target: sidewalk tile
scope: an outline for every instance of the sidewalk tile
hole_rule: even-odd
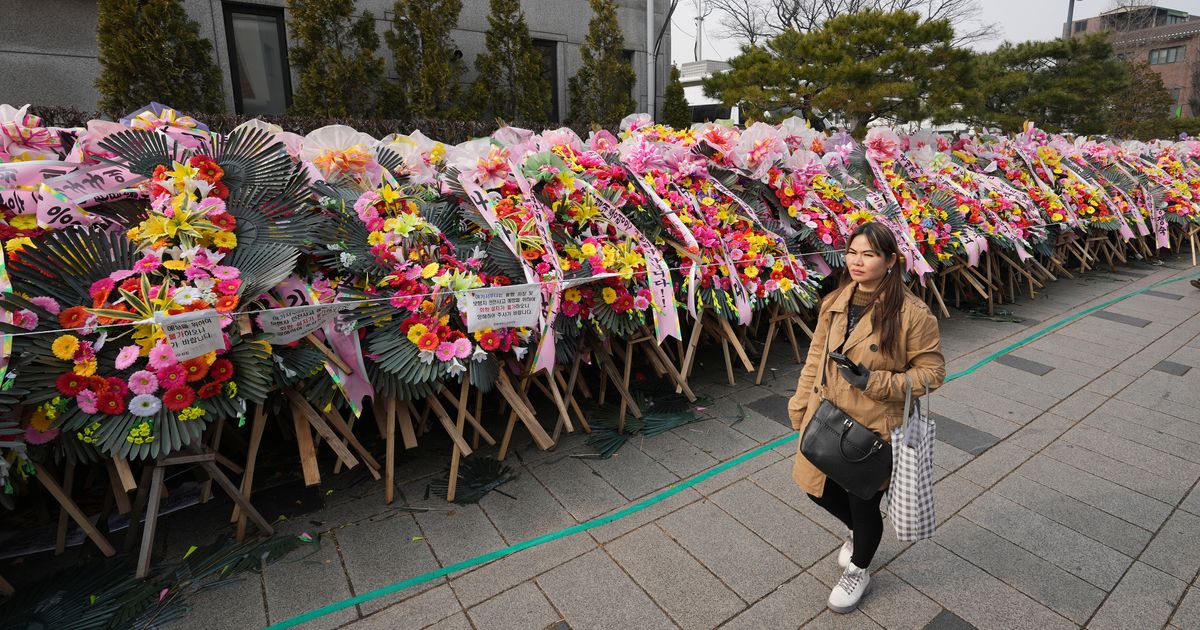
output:
[[[1085,471],[1167,504],[1176,505],[1184,496],[1196,476],[1184,479],[1182,474],[1177,478],[1161,476],[1111,458],[1073,443],[1061,440],[1045,448],[1043,455]]]
[[[991,486],[1014,470],[1034,455],[1032,452],[1008,442],[1003,442],[991,448],[960,469],[957,473],[976,484],[986,488]]]
[[[935,511],[939,525],[944,522],[984,492],[983,488],[958,475],[952,475],[934,484]]]
[[[1001,438],[992,434],[958,422],[935,412],[930,412],[930,418],[934,420],[937,426],[937,438],[964,452],[974,456],[984,452],[996,444]]]
[[[1192,368],[1192,366],[1182,364],[1167,360],[1163,360],[1156,364],[1152,369],[1176,376],[1185,376]]]
[[[460,612],[426,628],[425,630],[474,630],[464,613]]]
[[[786,461],[790,463],[795,456],[794,449],[787,455],[780,454],[779,449],[772,449],[763,452],[734,466],[727,468],[721,472],[698,483],[693,487],[703,495],[708,496],[733,483],[781,461]],[[795,449],[795,445],[790,448]]]
[[[561,618],[534,582],[525,582],[470,609],[466,614],[477,628],[520,628],[541,629],[549,626]]]
[[[630,444],[635,446],[673,473],[681,478],[687,478],[718,463],[716,459],[672,432],[667,432],[648,438],[635,440]]]
[[[938,529],[937,541],[941,545],[1049,608],[1080,624],[1084,624],[1103,602],[1106,592],[1063,570],[1042,558],[961,517],[955,517]]]
[[[626,500],[615,488],[580,459],[567,456],[560,459],[533,465],[529,469],[550,491],[575,519],[581,523],[624,504]]]
[[[799,567],[748,529],[706,500],[688,506],[657,521],[663,529],[746,601],[756,600],[800,572]]]
[[[440,568],[423,534],[411,516],[402,515],[375,522],[367,521],[337,530],[336,535],[346,566],[346,572],[356,593],[363,593]],[[444,577],[363,603],[359,606],[365,615],[444,582]]]
[[[1136,380],[1135,376],[1115,371],[1106,371],[1088,384],[1084,386],[1084,389],[1107,397],[1113,396]]]
[[[793,630],[826,610],[828,594],[830,589],[807,573],[802,573],[756,602],[736,617],[720,627],[724,630]]]
[[[645,524],[657,519],[703,498],[694,488],[687,488],[636,512],[589,530],[590,534],[601,544],[605,544]],[[630,505],[649,499],[652,494],[632,500]],[[608,514],[624,510],[629,506],[623,506]]]
[[[1193,586],[1188,591],[1175,611],[1171,620],[1172,625],[1179,628],[1196,628],[1200,627],[1200,588]]]
[[[452,578],[451,583],[462,604],[469,608],[477,604],[587,552],[596,547],[594,540],[584,534],[576,534],[520,551],[512,555],[496,560],[464,574]]]
[[[860,605],[860,610],[874,621],[886,628],[921,628],[934,619],[943,610],[941,606],[924,595],[890,571],[883,569],[872,574],[871,592]]]
[[[837,614],[830,610],[826,610],[802,627],[806,630],[836,630],[840,629],[853,630],[873,629],[881,627],[859,610],[846,614]]]
[[[748,480],[744,479],[712,495],[711,501],[802,567],[808,567],[841,543],[841,540]]]
[[[1025,423],[1019,423],[1014,420],[1005,419],[982,410],[953,398],[934,393],[935,403],[931,410],[942,417],[950,418],[958,423],[969,426],[975,429],[1002,438],[1006,437],[1020,428]]]
[[[461,614],[461,608],[449,586],[444,584],[374,613],[347,627],[347,630],[415,630],[429,626],[455,614]]]
[[[1046,412],[1016,432],[1007,439],[1006,443],[1033,451],[1038,451],[1054,441],[1073,425],[1075,421],[1069,420],[1051,412]]]
[[[975,626],[964,620],[948,610],[943,609],[934,619],[924,626],[923,630],[976,630]]]
[[[1014,397],[1010,397],[1006,394],[998,394],[986,391],[979,387],[972,387],[964,382],[956,391],[937,394],[937,404],[943,408],[948,402],[958,402],[981,411],[985,411],[1019,427],[1036,418],[1043,410],[1021,402]],[[980,429],[997,435],[1002,435],[985,427],[975,426]],[[958,418],[952,413],[947,413],[943,411],[942,415]],[[1007,435],[1010,431],[1002,434]]]
[[[677,628],[638,586],[600,549],[596,549],[558,567],[537,578],[538,583],[573,630],[618,630],[666,628]]]
[[[1036,455],[1016,470],[1018,474],[1151,531],[1157,530],[1170,514],[1171,506],[1115,483],[1043,455]]]
[[[694,445],[701,450],[720,461],[725,461],[758,445],[755,441],[738,432],[719,420],[710,419],[691,423],[677,428],[671,431]]]
[[[846,527],[839,521],[812,501],[799,487],[792,478],[793,457],[781,460],[751,475],[749,479],[761,488],[835,535],[838,539],[846,534]]]
[[[315,553],[286,557],[281,561],[267,565],[263,572],[269,622],[276,623],[352,596],[333,535],[326,535],[321,538],[320,547]],[[359,618],[354,606],[307,623],[306,628],[334,628]]]
[[[1155,536],[1140,558],[1141,561],[1185,581],[1191,581],[1200,569],[1200,516],[1177,510],[1167,521]]]
[[[507,542],[512,544],[574,525],[576,521],[537,479],[526,470],[521,469],[516,478],[503,485],[500,492],[487,493],[478,503]]]
[[[1044,376],[1055,368],[1051,366],[1010,354],[997,357],[996,363],[1021,370],[1039,377]]]
[[[1076,444],[1107,457],[1164,477],[1176,477],[1187,482],[1188,488],[1200,475],[1200,464],[1183,459],[1145,445],[1140,444],[1085,424],[1073,428],[1063,436],[1066,441]]]
[[[589,459],[581,460],[618,491],[627,501],[642,496],[676,482],[680,479],[644,452],[631,444],[627,444],[608,459]],[[645,440],[643,436],[633,436],[632,441]]]
[[[1038,556],[1103,589],[1110,589],[1115,586],[1133,559],[1123,554],[1017,504],[996,493],[988,492],[965,508],[959,515]]]
[[[714,628],[746,607],[746,603],[653,523],[633,531],[606,545],[606,549],[613,559],[683,628]]]
[[[1179,509],[1187,511],[1195,515],[1200,516],[1200,484],[1198,484],[1180,504]]]
[[[1041,515],[1089,537],[1130,557],[1137,557],[1144,549],[1154,535],[1149,531],[1020,475],[1011,475],[997,484],[993,490],[1012,501]]]
[[[459,506],[454,504],[445,504],[448,512],[439,511],[421,512],[416,514],[417,521],[441,565],[445,567],[506,546],[504,541],[491,522],[478,505]]]
[[[187,615],[159,627],[163,630],[214,630],[230,628],[261,628],[268,625],[260,579],[257,575],[249,574],[242,578],[231,580],[226,583],[206,588],[198,592],[188,594],[185,601],[188,608]]]
[[[1186,583],[1140,562],[1136,561],[1104,604],[1089,623],[1088,627],[1096,630],[1133,628],[1162,627],[1183,597]]]
[[[931,541],[922,541],[909,549],[887,568],[895,574],[972,625],[985,630],[1049,630],[1075,628],[1074,624],[1004,583]]]
[[[1073,393],[1049,409],[1049,411],[1068,420],[1077,421],[1082,419],[1109,400],[1108,395],[1096,393],[1084,389]]]

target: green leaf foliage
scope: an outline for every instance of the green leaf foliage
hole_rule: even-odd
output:
[[[189,19],[180,0],[97,0],[97,32],[98,58],[101,70],[96,82],[100,109],[112,113],[127,113],[154,101],[164,103],[182,111],[221,112],[224,108],[221,72],[211,58],[212,43],[199,36],[199,23]]]
[[[300,79],[288,113],[296,115],[319,116],[364,116],[376,114],[377,87],[384,70],[384,60],[376,54],[379,44],[372,13],[367,11],[356,17],[354,0],[288,0],[288,23],[290,39],[289,56]]]
[[[1115,111],[1114,100],[1128,98],[1129,69],[1127,64],[1113,56],[1112,48],[1104,33],[1066,40],[1038,41],[1001,45],[995,52],[980,56],[977,66],[984,97],[972,117],[977,122],[1012,132],[1020,131],[1025,121],[1035,121],[1040,128],[1053,133],[1068,131],[1080,134],[1107,133],[1114,120]]]
[[[632,66],[624,57],[624,41],[622,31],[617,20],[615,0],[588,0],[594,14],[589,23],[585,42],[580,51],[582,62],[580,69],[568,82],[571,120],[611,127],[637,108],[631,93],[636,81],[636,74]]]
[[[949,121],[977,98],[970,51],[954,47],[954,32],[949,20],[925,20],[916,12],[868,10],[836,16],[817,29],[802,33],[788,29],[770,40],[762,47],[744,47],[742,53],[730,61],[732,69],[706,80],[705,92],[729,105],[739,105],[746,117],[759,118],[770,112],[783,116],[795,113],[811,119],[815,109],[858,134],[864,133],[867,124],[880,118],[896,124],[931,119],[935,122]]]
[[[670,72],[669,80],[665,88],[664,103],[662,114],[662,122],[677,129],[687,129],[692,123],[691,111],[684,92],[684,87],[680,79],[680,73],[679,68],[673,65]]]
[[[387,108],[397,116],[413,116],[435,118],[455,117],[462,106],[460,80],[463,70],[461,54],[450,37],[451,30],[455,28],[462,8],[462,0],[394,0],[392,25],[384,37],[393,57],[397,79],[390,87],[387,96]]]
[[[489,30],[485,35],[486,50],[475,59],[475,66],[478,76],[471,90],[471,105],[476,115],[482,118],[499,117],[506,120],[548,120],[551,101],[551,86],[543,74],[543,62],[541,54],[535,47],[518,0],[490,0]]]

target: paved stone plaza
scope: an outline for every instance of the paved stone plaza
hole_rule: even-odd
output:
[[[899,545],[889,527],[873,567],[873,589],[859,611],[842,617],[824,609],[829,590],[840,574],[834,555],[845,529],[807,500],[790,478],[794,441],[758,456],[625,518],[323,617],[301,627],[371,629],[416,628],[542,629],[745,628],[847,627],[852,628],[1198,628],[1200,616],[1200,292],[1184,281],[1162,286],[1086,316],[942,387],[931,399],[938,426],[936,497],[940,528],[932,541]],[[321,531],[320,548],[294,552],[258,576],[197,594],[190,614],[172,628],[253,628],[279,620],[621,509],[790,432],[784,407],[799,374],[786,344],[773,352],[773,369],[758,387],[745,372],[731,388],[717,364],[702,365],[693,378],[697,392],[709,398],[699,421],[653,438],[636,437],[609,460],[588,459],[584,436],[566,436],[552,453],[523,446],[508,461],[520,475],[475,505],[459,506],[424,496],[427,483],[445,464],[445,453],[401,461],[398,502],[385,506],[381,484],[327,475],[337,489],[320,512],[280,523],[283,532]],[[941,324],[950,374],[1069,315],[1154,283],[1196,272],[1180,257],[1159,268],[1144,264],[1057,282],[1036,299],[1004,306],[1025,320],[1016,324],[956,315]],[[181,553],[199,534],[222,528],[227,512],[168,523],[164,554]]]

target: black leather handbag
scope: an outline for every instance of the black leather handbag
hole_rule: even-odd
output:
[[[801,453],[815,466],[848,492],[864,500],[869,500],[890,480],[893,459],[891,445],[881,436],[860,423],[824,397],[807,426],[801,439]],[[820,369],[822,386],[826,385],[825,369],[829,359],[827,342]]]

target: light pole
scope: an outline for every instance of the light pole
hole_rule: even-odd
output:
[[[1072,37],[1074,28],[1073,23],[1073,18],[1075,3],[1078,0],[1068,0],[1068,7],[1067,22],[1064,35],[1064,39],[1069,39]]]

